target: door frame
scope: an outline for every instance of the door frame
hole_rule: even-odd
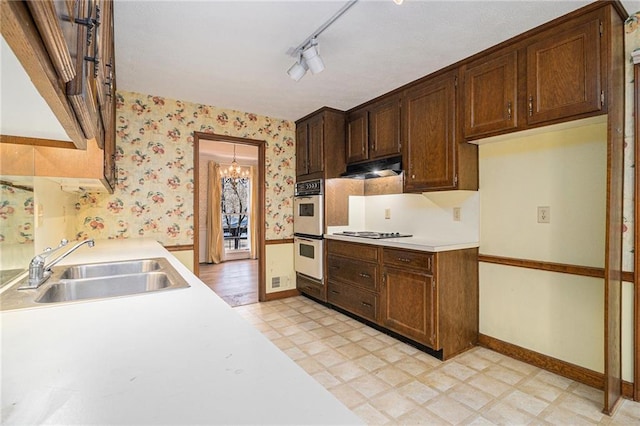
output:
[[[266,251],[265,234],[266,230],[265,223],[265,184],[266,180],[265,173],[266,141],[212,133],[194,132],[194,192],[193,201],[194,223],[194,234],[193,238],[194,244],[194,275],[199,276],[199,199],[198,195],[199,181],[199,164],[200,154],[199,152],[200,140],[206,140],[254,146],[258,148],[258,165],[257,169],[258,181],[258,199],[257,218],[253,218],[257,221],[258,291],[258,301],[262,302],[266,300]]]

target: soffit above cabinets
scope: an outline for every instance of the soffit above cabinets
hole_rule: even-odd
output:
[[[2,92],[0,99],[0,134],[7,135],[56,140],[63,141],[71,141],[50,108],[35,88],[24,69],[2,36],[0,40],[0,85]]]

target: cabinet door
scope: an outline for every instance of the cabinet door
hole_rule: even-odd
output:
[[[364,109],[350,113],[347,119],[346,144],[346,160],[347,164],[353,163],[365,160],[367,159],[369,154],[368,149],[368,141],[369,137],[368,130],[368,111],[365,109]]]
[[[449,73],[442,77],[431,80],[406,90],[403,95],[402,119],[403,137],[403,156],[405,172],[404,187],[404,192],[417,192],[435,189],[454,189],[456,184],[455,173],[456,134],[455,129],[455,74]]]
[[[308,126],[306,120],[305,122],[299,123],[296,128],[296,176],[300,176],[308,174],[308,168],[307,164],[308,150],[307,130]]]
[[[115,125],[115,118],[112,113],[115,93],[115,65],[114,42],[113,4],[112,0],[100,0],[99,7],[100,24],[97,29],[98,33],[98,37],[94,40],[95,44],[94,52],[97,56],[98,60],[95,77],[97,97],[100,115],[104,127],[105,137],[105,146],[107,137],[111,135],[110,128]]]
[[[322,114],[318,116],[310,119],[308,123],[307,159],[308,169],[307,171],[309,174],[323,171],[324,158],[323,154],[324,138],[324,118]]]
[[[601,109],[600,48],[600,19],[594,19],[567,30],[553,29],[543,34],[540,41],[528,46],[527,55],[528,123],[537,123],[564,118]]]
[[[437,350],[436,323],[437,314],[435,303],[435,288],[433,276],[394,268],[384,268],[381,298],[381,323],[387,328]]]
[[[517,51],[509,53],[487,61],[483,60],[469,66],[464,73],[465,96],[464,100],[465,110],[465,137],[469,138],[493,132],[511,129],[517,126],[516,102],[517,90]]]
[[[401,152],[400,133],[400,99],[395,96],[372,105],[369,109],[369,158],[372,159],[390,156]]]

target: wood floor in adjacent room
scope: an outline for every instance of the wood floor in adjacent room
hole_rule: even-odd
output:
[[[245,259],[223,262],[219,264],[205,264],[203,263],[199,265],[199,278],[209,287],[232,307],[256,303],[258,302],[258,260]]]

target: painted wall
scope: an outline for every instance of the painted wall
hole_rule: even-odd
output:
[[[527,136],[517,135],[501,141],[481,145],[479,152],[481,197],[480,252],[484,254],[604,268],[606,177],[606,122],[574,128]],[[480,333],[596,371],[604,372],[604,280],[592,278],[481,263],[480,268]],[[628,351],[623,357],[625,380],[632,380],[632,355]],[[537,206],[551,207],[550,223],[538,223]],[[634,328],[627,306],[624,317],[625,347],[629,347],[628,330]]]
[[[369,230],[384,232],[398,232],[411,234],[415,237],[438,241],[471,242],[479,241],[479,209],[480,201],[478,191],[445,191],[436,193],[414,194],[402,194],[359,196],[349,196],[349,225],[340,227],[328,227],[328,233],[337,232],[347,229],[356,231]],[[461,221],[453,221],[453,207],[461,207]],[[390,219],[384,219],[387,209],[390,213]]]
[[[266,293],[270,293],[287,290],[295,289],[296,285],[295,279],[294,260],[294,245],[291,243],[283,244],[267,244],[266,249]],[[280,285],[275,289],[273,285],[273,278],[278,277]]]

